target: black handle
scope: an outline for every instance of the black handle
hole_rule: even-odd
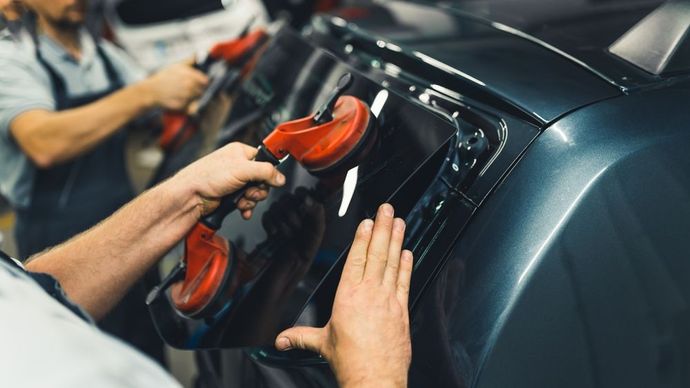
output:
[[[344,73],[340,78],[336,86],[326,101],[323,103],[315,114],[314,121],[317,124],[322,124],[333,120],[332,114],[336,103],[338,99],[352,83],[353,78],[351,73]]]
[[[232,194],[229,195],[222,198],[218,207],[211,213],[202,218],[201,222],[208,227],[214,230],[220,229],[223,221],[226,216],[237,208],[237,203],[244,194],[248,188],[259,185],[259,182],[251,182]],[[260,162],[269,162],[274,165],[278,165],[281,161],[276,158],[262,145],[258,147],[258,153],[254,160]]]
[[[166,277],[162,280],[160,284],[156,286],[151,290],[147,296],[146,300],[146,304],[150,305],[159,298],[161,294],[165,292],[170,286],[180,280],[184,279],[185,274],[186,270],[186,262],[183,260],[181,260]]]

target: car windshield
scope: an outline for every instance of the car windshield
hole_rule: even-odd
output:
[[[123,0],[116,8],[118,16],[124,23],[134,25],[141,25],[159,23],[168,21],[188,18],[212,12],[223,8],[222,4],[220,0],[149,0],[145,1],[127,0]]]

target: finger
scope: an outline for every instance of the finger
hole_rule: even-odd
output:
[[[324,329],[320,328],[304,327],[294,327],[284,331],[277,336],[275,343],[276,350],[285,351],[295,349],[307,350],[321,354],[324,340]]]
[[[388,252],[392,231],[394,210],[390,204],[384,204],[379,207],[374,225],[372,236],[367,252],[367,258],[364,275],[365,280],[370,279],[378,283],[382,282],[385,269],[388,258]]]
[[[396,295],[401,306],[406,307],[408,303],[411,276],[413,269],[413,256],[412,252],[408,250],[404,250],[401,255],[397,281],[397,290]]]
[[[395,289],[398,276],[402,245],[404,240],[405,222],[399,218],[395,218],[393,222],[392,232],[388,252],[388,256],[385,271],[384,270],[383,284],[387,286],[391,289]]]
[[[254,212],[250,209],[246,210],[243,210],[241,213],[242,218],[246,220],[249,220],[251,217],[253,213]]]
[[[208,84],[209,80],[208,76],[207,76],[202,72],[196,69],[192,68],[188,68],[190,76],[196,84],[203,86],[205,86]]]
[[[367,259],[367,249],[371,238],[373,227],[373,221],[369,219],[365,219],[360,224],[357,230],[343,269],[341,283],[348,282],[356,284],[362,280]]]
[[[196,101],[192,101],[187,107],[187,109],[186,111],[187,115],[191,116],[197,113],[199,109],[199,105],[198,100],[194,100]]]
[[[243,195],[244,197],[248,199],[252,199],[255,194],[259,191],[259,188],[257,187],[250,187],[246,189]]]
[[[240,210],[250,210],[256,207],[257,203],[255,201],[249,200],[245,198],[240,198],[240,199],[237,203],[237,208]]]
[[[255,187],[250,187],[252,188],[247,189],[243,197],[256,202],[266,199],[268,196],[269,192],[267,189],[263,189]]]

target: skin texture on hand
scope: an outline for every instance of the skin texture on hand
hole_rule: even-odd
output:
[[[359,226],[344,267],[334,302],[331,318],[324,328],[297,327],[286,330],[277,336],[275,345],[278,350],[305,349],[320,353],[329,362],[341,387],[406,387],[408,370],[411,359],[411,348],[409,326],[408,297],[412,266],[412,252],[402,250],[405,225],[402,219],[393,219],[393,208],[387,203],[379,208],[375,222],[364,220]]]

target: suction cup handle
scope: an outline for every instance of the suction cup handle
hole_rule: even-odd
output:
[[[340,78],[335,88],[325,103],[318,110],[314,117],[314,122],[317,124],[322,124],[333,120],[333,115],[332,117],[333,110],[338,99],[352,83],[353,77],[351,73],[345,73]]]
[[[243,38],[247,36],[250,30],[252,25],[254,22],[256,18],[256,15],[252,15],[248,21],[245,25],[238,36],[239,38]]]
[[[150,305],[161,296],[161,294],[167,290],[172,284],[183,279],[185,274],[186,266],[184,261],[180,261],[166,277],[162,280],[160,284],[156,286],[151,290],[147,296],[146,300],[146,304]]]
[[[202,218],[201,223],[214,230],[220,229],[223,221],[226,216],[237,208],[237,203],[244,194],[248,188],[259,185],[259,182],[251,182],[234,193],[222,198],[218,207],[211,213]],[[269,162],[276,166],[281,162],[276,158],[262,145],[258,149],[258,153],[254,160],[258,162]]]

